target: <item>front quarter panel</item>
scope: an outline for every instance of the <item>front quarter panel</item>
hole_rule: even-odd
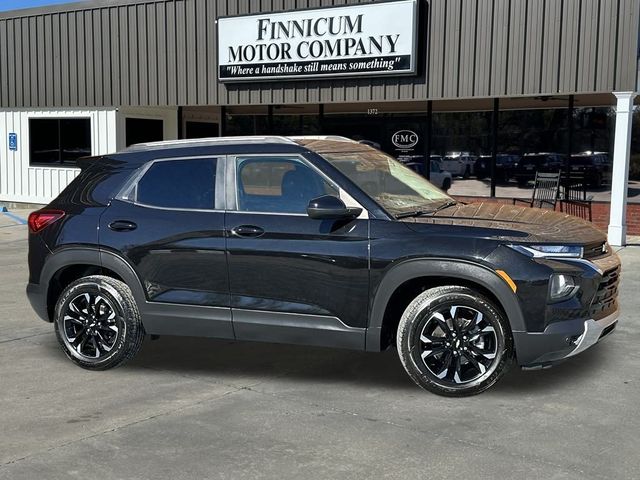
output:
[[[366,345],[367,350],[376,351],[380,349],[380,338],[386,305],[396,289],[404,283],[417,277],[451,278],[478,284],[491,292],[498,300],[507,313],[513,331],[525,330],[524,319],[516,296],[504,280],[497,275],[491,265],[484,260],[488,256],[496,249],[497,243],[493,240],[462,234],[456,235],[455,228],[435,225],[423,228],[418,232],[410,228],[403,222],[371,220],[371,288],[372,294],[371,312]]]

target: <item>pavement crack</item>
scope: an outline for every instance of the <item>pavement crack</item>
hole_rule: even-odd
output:
[[[0,341],[0,344],[8,343],[23,340],[25,340],[36,337],[50,334],[50,332],[41,332],[43,333],[39,333],[11,339],[4,340]]]

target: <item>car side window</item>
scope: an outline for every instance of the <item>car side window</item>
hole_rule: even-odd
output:
[[[213,158],[199,159],[159,160],[152,164],[138,181],[135,191],[135,201],[141,204],[165,208],[192,209],[214,209],[215,201],[215,181],[217,160]]]
[[[269,157],[237,157],[236,164],[237,203],[239,211],[278,213],[305,213],[310,200],[325,195],[338,195],[338,190],[330,184],[317,172],[298,158],[277,156]]]

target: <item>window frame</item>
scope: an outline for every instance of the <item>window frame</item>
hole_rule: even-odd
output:
[[[89,156],[95,155],[93,129],[93,117],[90,115],[56,115],[52,116],[42,115],[34,115],[27,118],[28,146],[28,166],[36,168],[51,168],[58,169],[63,168],[67,169],[78,168],[77,164],[77,160]],[[58,122],[58,161],[54,163],[33,162],[32,148],[33,132],[31,126],[33,120],[42,120],[49,121],[53,120]],[[61,127],[61,122],[65,120],[87,120],[89,123],[89,155],[84,155],[80,156],[72,163],[66,163],[62,161],[62,151],[61,144],[62,140]]]
[[[309,168],[332,187],[336,189],[339,198],[345,203],[347,207],[354,207],[361,208],[362,212],[357,219],[368,219],[369,215],[368,210],[326,174],[301,154],[293,153],[252,153],[227,155],[226,182],[228,186],[226,190],[226,207],[227,211],[238,214],[267,215],[293,216],[300,217],[308,217],[307,213],[279,212],[267,212],[238,210],[238,178],[237,165],[238,159],[251,158],[268,158],[281,157],[284,159],[293,159],[298,160],[304,165]]]
[[[217,155],[212,155],[185,156],[177,157],[164,157],[151,160],[147,162],[137,169],[134,172],[114,198],[120,201],[126,202],[140,207],[160,210],[194,212],[225,212],[226,182],[226,157],[223,155]],[[139,182],[153,165],[162,162],[177,161],[204,160],[216,160],[215,179],[213,183],[214,189],[214,208],[210,209],[187,208],[173,207],[166,207],[148,204],[137,201],[137,187]]]

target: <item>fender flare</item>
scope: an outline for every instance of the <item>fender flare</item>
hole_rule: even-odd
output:
[[[366,351],[380,351],[382,327],[386,308],[391,297],[398,287],[407,281],[420,277],[444,277],[457,279],[481,285],[495,296],[505,312],[509,323],[513,332],[525,331],[525,321],[517,297],[504,280],[488,267],[470,261],[439,258],[432,259],[420,259],[406,260],[393,267],[385,274],[374,295],[371,307],[370,321],[366,334]]]
[[[141,281],[138,275],[130,263],[120,256],[115,253],[110,251],[100,250],[100,256],[101,266],[118,274],[131,290],[138,307],[142,313],[147,302],[147,298]]]
[[[110,270],[117,274],[128,285],[132,292],[137,303],[141,306],[145,305],[146,297],[141,281],[131,265],[120,256],[112,252],[101,250],[97,247],[81,246],[73,246],[64,248],[53,253],[49,256],[42,270],[40,277],[40,285],[47,287],[44,293],[44,302],[48,298],[50,281],[59,270],[66,267],[81,264],[90,265]]]

